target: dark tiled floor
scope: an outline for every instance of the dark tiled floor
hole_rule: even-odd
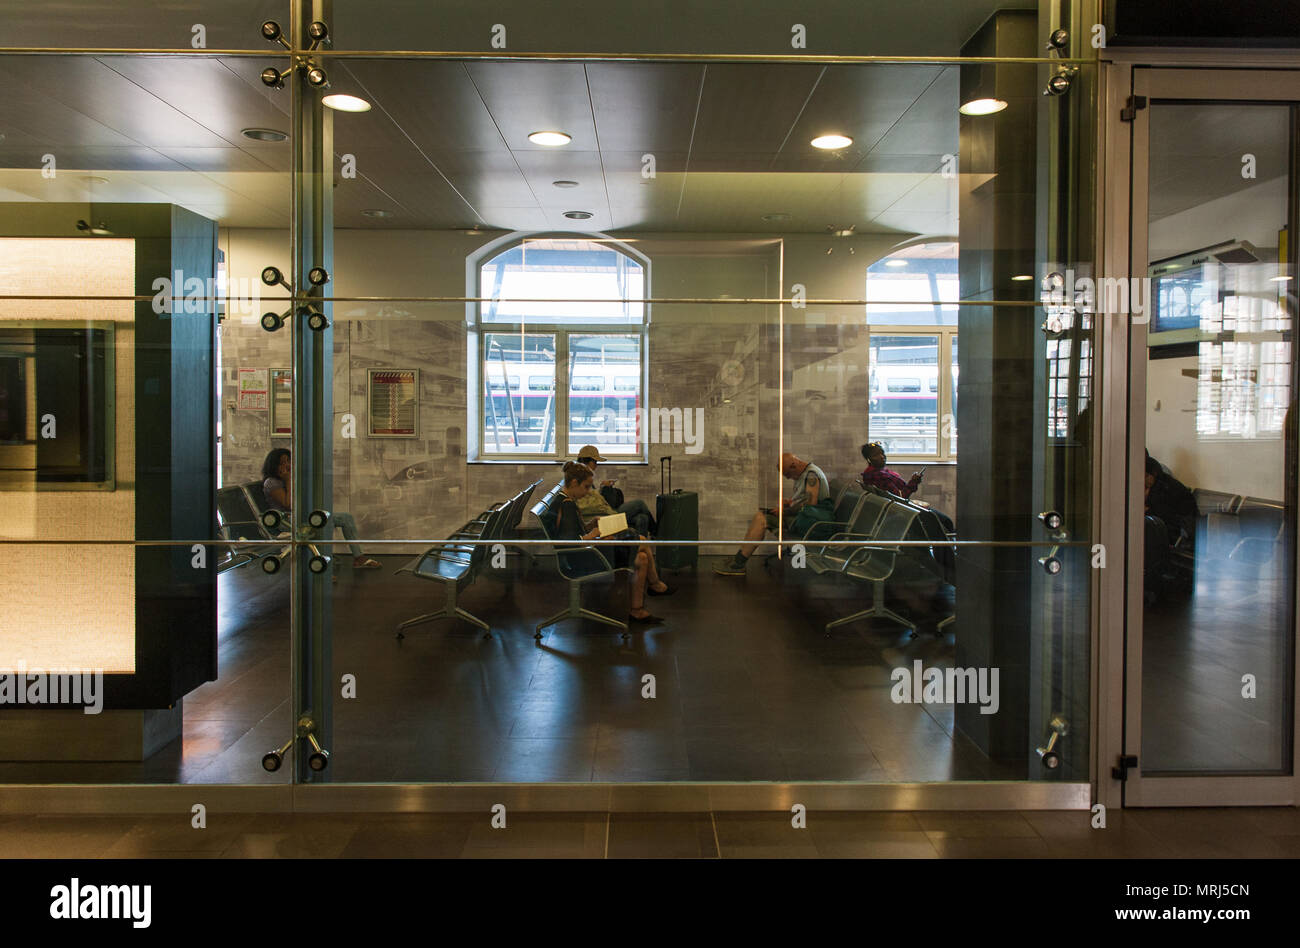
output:
[[[968,812],[809,812],[805,829],[792,828],[790,813],[509,813],[504,829],[493,829],[490,814],[210,814],[206,830],[191,829],[188,812],[169,816],[49,816],[0,818],[0,858],[335,858],[935,858],[939,857],[1024,858],[1300,858],[1300,810],[1293,808],[1110,811],[1107,829],[1092,829],[1088,811]]]
[[[1229,560],[1221,544],[1210,544],[1203,528],[1197,545],[1202,554],[1189,583],[1163,583],[1144,611],[1142,690],[1142,758],[1144,771],[1274,771],[1282,770],[1290,734],[1289,675],[1293,635],[1289,590],[1294,577],[1280,552],[1264,565]],[[1247,674],[1255,679],[1255,697],[1243,696],[1243,678]]]
[[[823,623],[863,607],[863,589],[755,559],[746,578],[717,577],[705,557],[699,571],[671,575],[677,594],[648,602],[668,622],[621,639],[615,630],[573,619],[547,629],[540,645],[532,638],[533,623],[563,606],[565,592],[546,557],[528,571],[516,557],[510,569],[484,575],[462,595],[462,606],[492,624],[492,639],[465,623],[442,621],[416,627],[399,643],[394,634],[399,621],[442,605],[440,588],[395,571],[409,556],[388,556],[383,571],[355,572],[343,567],[334,590],[334,679],[355,675],[356,698],[335,697],[331,776],[336,782],[740,781],[1023,779],[1026,766],[998,766],[953,728],[952,706],[891,703],[890,669],[920,659],[928,666],[952,665],[953,629],[936,638],[933,624],[951,610],[952,593],[922,579],[891,584],[890,606],[920,623],[916,639],[889,622],[865,621],[825,637]],[[220,577],[220,678],[185,697],[185,736],[142,764],[0,764],[0,783],[103,782],[279,783],[288,773],[265,774],[259,759],[290,735],[287,578],[241,568]],[[607,586],[584,594],[588,607],[618,615],[627,612],[626,589]],[[655,697],[642,697],[646,675],[654,675]]]

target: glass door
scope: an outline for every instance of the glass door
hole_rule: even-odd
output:
[[[1128,806],[1294,803],[1296,364],[1294,348],[1297,112],[1300,76],[1293,74],[1137,69],[1135,122],[1132,260],[1127,286],[1100,284],[1098,304],[1130,315],[1129,573],[1126,753],[1138,758],[1125,783]]]

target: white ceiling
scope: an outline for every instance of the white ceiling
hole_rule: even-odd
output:
[[[854,226],[858,233],[954,233],[959,181],[939,175],[944,155],[957,152],[958,69],[935,65],[847,66],[606,62],[602,63],[335,59],[329,63],[332,91],[351,91],[373,102],[372,112],[334,115],[336,166],[335,213],[337,227],[564,229],[721,232],[823,232],[829,226]],[[289,145],[251,142],[240,134],[247,126],[288,130],[289,92],[264,88],[257,74],[274,59],[100,56],[94,57],[0,56],[0,135],[0,201],[172,201],[230,226],[285,227],[289,212]],[[528,132],[553,127],[573,135],[572,143],[556,150],[530,144]],[[855,144],[837,153],[810,147],[812,136],[834,130],[853,136]],[[579,226],[561,216],[568,210],[590,211],[592,219]],[[355,155],[356,178],[340,175],[342,155]],[[54,154],[58,173],[53,179],[40,173],[45,154]],[[642,175],[646,154],[655,155],[655,177]],[[361,214],[372,207],[392,213],[382,222]],[[559,189],[552,181],[578,180],[578,188]],[[790,217],[765,223],[764,214]]]

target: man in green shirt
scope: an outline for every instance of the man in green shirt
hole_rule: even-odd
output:
[[[627,516],[629,526],[643,537],[650,537],[654,517],[645,501],[639,499],[627,501],[616,509],[610,505],[600,491],[593,489],[578,503],[579,511],[584,519],[623,513]],[[606,460],[593,445],[586,445],[580,450],[577,458],[578,462],[587,465],[594,473],[599,463]],[[600,487],[612,487],[614,482],[609,480],[600,483]]]

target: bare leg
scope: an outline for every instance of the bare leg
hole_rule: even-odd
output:
[[[657,562],[654,555],[653,548],[647,545],[642,545],[639,550],[647,557],[647,585],[657,592],[662,592],[667,587],[660,577],[657,567]]]
[[[755,513],[745,537],[746,541],[762,541],[767,531],[766,515],[760,510]],[[758,545],[758,542],[748,542],[740,548],[741,555],[747,558],[753,554]]]
[[[633,585],[631,597],[631,614],[640,617],[648,614],[644,607],[644,602],[649,558],[642,552],[638,552],[635,561],[635,571],[633,577]]]

